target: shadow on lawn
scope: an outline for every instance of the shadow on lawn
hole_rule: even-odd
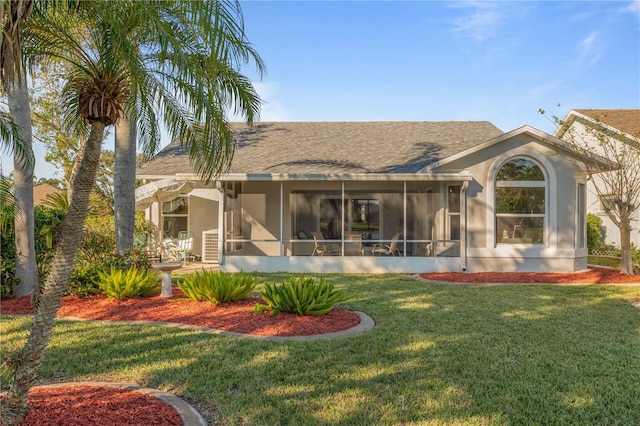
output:
[[[47,382],[86,379],[128,381],[174,392],[194,405],[210,423],[229,424],[441,424],[573,424],[640,424],[640,359],[640,316],[625,298],[640,296],[639,288],[526,286],[510,287],[446,287],[424,284],[403,276],[386,277],[330,276],[327,280],[340,280],[354,295],[349,307],[367,312],[376,320],[377,328],[359,337],[313,342],[274,342],[237,339],[165,327],[97,324],[61,321],[40,377]]]

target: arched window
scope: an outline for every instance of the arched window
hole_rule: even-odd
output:
[[[509,160],[499,170],[496,176],[495,208],[496,216],[496,241],[500,244],[544,244],[544,229],[546,210],[546,201],[547,183],[542,169],[533,161],[527,158],[520,157]]]

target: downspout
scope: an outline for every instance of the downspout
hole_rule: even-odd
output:
[[[406,221],[407,217],[407,182],[403,180],[403,257],[407,258],[407,225]]]
[[[226,190],[225,192],[226,183],[221,183],[220,181],[216,181],[216,188],[219,194],[218,223],[218,265],[224,265],[224,254],[225,242],[226,230],[224,229],[225,223],[224,219],[225,215],[226,207]]]
[[[341,182],[341,256],[344,257],[345,255],[344,247],[345,243],[345,202],[344,204],[345,198],[345,184],[343,179]]]
[[[462,197],[461,196],[463,205],[461,211],[463,216],[461,222],[461,226],[462,228],[460,234],[462,240],[461,243],[462,247],[461,254],[461,267],[463,272],[467,271],[467,218],[467,192],[469,185],[469,181],[464,181],[461,187]]]
[[[280,257],[284,256],[284,250],[283,233],[284,211],[284,188],[283,186],[284,184],[281,180],[280,185],[280,231],[279,235],[280,245]]]

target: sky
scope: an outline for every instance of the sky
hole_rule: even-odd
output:
[[[572,109],[605,108],[640,108],[640,0],[609,1],[241,1],[247,36],[267,65],[267,73],[260,79],[251,65],[243,69],[243,73],[251,78],[263,101],[260,121],[489,121],[506,132],[527,124],[552,134],[555,125],[538,113],[539,108],[562,118]],[[56,177],[55,170],[44,162],[42,145],[35,142],[36,177]],[[11,156],[2,155],[3,173],[8,174],[13,169]],[[162,147],[170,142],[171,136],[164,134]],[[113,149],[107,141],[104,148]]]

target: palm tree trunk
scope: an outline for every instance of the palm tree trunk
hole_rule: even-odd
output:
[[[34,164],[14,153],[14,194],[16,202],[15,229],[16,259],[16,276],[20,282],[15,293],[15,297],[27,296],[38,289],[34,232],[35,227],[34,220],[33,177]],[[6,92],[9,109],[13,119],[18,128],[26,149],[32,153],[32,132],[31,113],[28,89],[25,77],[19,78],[16,72],[13,82],[6,85]]]
[[[103,122],[93,122],[89,138],[80,150],[70,179],[69,194],[69,209],[62,224],[61,237],[51,269],[37,302],[32,327],[26,343],[17,362],[15,377],[7,396],[2,402],[0,414],[3,424],[17,425],[24,419],[28,411],[27,400],[28,392],[34,381],[45,354],[46,348],[51,338],[58,310],[61,304],[61,299],[66,289],[73,265],[82,240],[84,225],[88,209],[89,195],[94,184],[100,157],[100,152],[105,126]]]
[[[133,248],[133,239],[135,216],[135,183],[136,161],[136,127],[125,117],[121,117],[116,126],[115,138],[114,179],[114,214],[116,238],[116,252],[122,255]]]

